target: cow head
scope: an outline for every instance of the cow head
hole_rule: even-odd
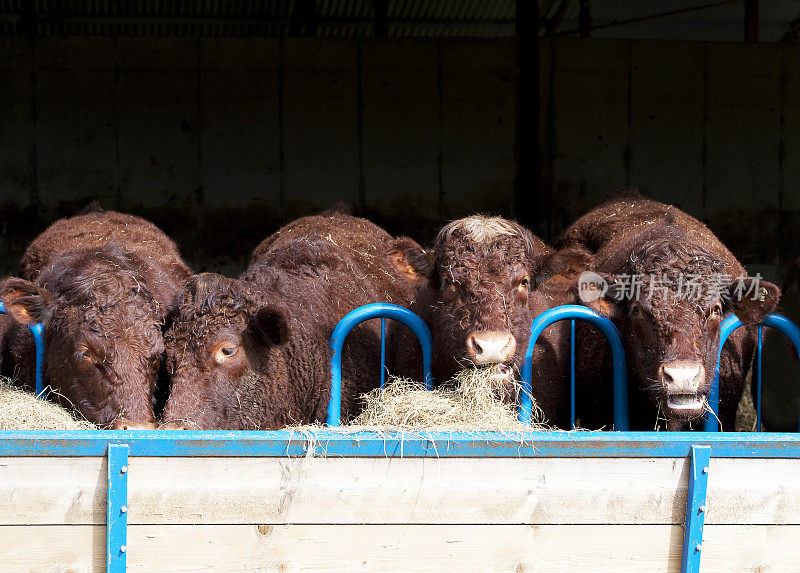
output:
[[[469,365],[492,368],[497,379],[509,383],[513,382],[514,369],[521,366],[530,335],[531,324],[536,315],[553,306],[550,298],[543,293],[542,287],[557,275],[565,261],[551,254],[550,250],[528,230],[516,223],[497,217],[472,216],[449,223],[439,232],[432,251],[426,252],[407,238],[405,244],[398,242],[395,255],[396,265],[415,270],[426,282],[420,300],[420,311],[431,327],[434,346],[434,378],[439,381],[449,380],[460,368]]]
[[[74,254],[58,261],[44,272],[35,283],[17,278],[10,278],[0,282],[0,295],[10,316],[23,325],[42,323],[45,345],[44,380],[65,404],[74,406],[88,420],[102,427],[122,429],[155,427],[152,399],[163,348],[161,326],[165,312],[152,297],[134,263],[118,250],[112,248]],[[23,370],[32,374],[32,364]]]
[[[586,304],[602,314],[613,319],[623,336],[629,368],[639,385],[670,420],[691,420],[701,417],[706,409],[706,399],[713,381],[719,347],[720,323],[733,312],[745,323],[759,322],[775,308],[780,295],[778,287],[766,281],[729,276],[721,259],[698,244],[678,235],[666,233],[664,238],[650,241],[632,252],[620,276],[602,275],[608,287],[604,295]]]
[[[210,273],[204,273],[191,279],[181,296],[181,300],[165,336],[167,367],[172,379],[171,391],[163,416],[166,427],[179,427],[209,429],[276,429],[292,422],[286,358],[284,350],[290,333],[287,320],[281,311],[268,305],[260,292],[247,283]]]

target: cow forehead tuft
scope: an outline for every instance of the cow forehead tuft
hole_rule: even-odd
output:
[[[511,222],[500,217],[490,217],[482,215],[474,215],[469,217],[463,218],[452,222],[447,225],[441,230],[437,239],[437,243],[449,241],[455,235],[460,235],[477,243],[486,243],[491,241],[499,236],[518,236],[520,233],[518,228]]]

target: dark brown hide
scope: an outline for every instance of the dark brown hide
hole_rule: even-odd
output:
[[[17,324],[12,335],[8,336],[3,371],[31,389],[34,385],[34,354],[32,338],[25,325],[35,322],[43,322],[45,347],[44,383],[62,397],[65,405],[73,405],[90,421],[104,427],[133,427],[154,425],[155,419],[151,402],[163,348],[161,326],[177,294],[191,274],[179,255],[175,244],[154,225],[138,217],[109,211],[93,210],[87,214],[57,221],[30,244],[21,261],[21,278],[9,278],[0,283],[0,295]]]
[[[713,377],[719,343],[719,325],[728,314],[735,313],[746,323],[759,320],[774,308],[780,293],[776,285],[760,281],[760,300],[737,299],[732,286],[725,285],[715,294],[714,282],[722,275],[735,282],[737,278],[746,275],[745,270],[732,254],[704,224],[676,208],[637,196],[611,200],[588,213],[567,229],[555,243],[561,249],[581,248],[594,254],[592,269],[606,278],[610,283],[609,293],[587,305],[611,318],[620,330],[625,344],[631,387],[631,420],[635,429],[653,429],[656,423],[655,405],[659,406],[669,429],[683,429],[689,425],[685,421],[699,418]],[[732,429],[753,349],[753,331],[743,328],[734,334],[725,346],[721,361],[720,396],[720,418],[725,429]],[[591,374],[580,383],[579,412],[586,427],[610,426],[611,389],[607,375],[603,385]],[[584,328],[580,340],[583,372],[594,373],[601,370],[604,345],[598,333]],[[687,296],[685,287],[679,287],[681,278],[699,277],[701,297]],[[640,276],[640,290],[629,289],[629,279],[619,277]]]
[[[520,370],[530,337],[531,323],[538,314],[555,306],[574,302],[576,277],[570,278],[574,265],[570,258],[554,252],[529,231],[516,223],[496,217],[474,216],[452,222],[441,230],[436,239],[432,252],[426,252],[411,242],[405,244],[398,259],[427,279],[418,282],[419,312],[431,328],[434,344],[434,377],[437,382],[446,382],[461,368],[473,364],[499,369],[507,376]],[[537,343],[534,354],[533,393],[549,423],[566,428],[568,423],[566,384],[569,352],[569,328],[563,323],[557,323],[546,330]],[[486,339],[495,352],[486,359],[482,351]],[[585,264],[576,250],[569,255],[580,259],[579,269]],[[476,353],[475,340],[480,348]]]
[[[367,303],[390,302],[408,307],[411,302],[411,287],[384,259],[394,241],[385,231],[365,220],[337,212],[299,219],[276,232],[255,249],[250,266],[238,280],[211,274],[198,275],[187,287],[165,339],[172,387],[163,420],[172,427],[197,427],[205,429],[276,429],[293,424],[325,421],[330,392],[330,362],[329,339],[336,324],[348,312]],[[349,418],[360,409],[359,394],[378,386],[380,373],[380,322],[376,320],[359,326],[348,336],[343,355],[343,418]]]

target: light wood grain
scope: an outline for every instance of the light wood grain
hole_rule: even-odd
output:
[[[679,571],[683,527],[665,525],[603,526],[596,525],[546,526],[503,525],[266,525],[158,526],[142,525],[129,528],[128,549],[128,570],[144,572],[237,571],[454,571],[643,572]],[[102,571],[104,567],[104,528],[100,526],[49,526],[27,527],[1,526],[0,531],[0,569],[4,572]],[[800,571],[800,526],[707,526],[701,563],[704,573],[739,571]]]
[[[683,524],[688,461],[684,459],[490,459],[398,459],[376,458],[357,459],[221,458],[132,458],[129,464],[129,523],[134,524],[360,523],[569,524]],[[0,524],[17,525],[104,524],[106,468],[104,458],[17,458],[0,458]],[[711,458],[707,524],[800,524],[800,460],[747,460]]]

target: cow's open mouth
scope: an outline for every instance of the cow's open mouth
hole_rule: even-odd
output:
[[[705,399],[697,394],[671,394],[667,396],[666,405],[670,410],[683,411],[692,411],[703,410],[705,403]]]
[[[511,381],[513,380],[513,368],[506,364],[495,364],[487,366],[491,373],[489,377],[489,380],[502,382]]]

